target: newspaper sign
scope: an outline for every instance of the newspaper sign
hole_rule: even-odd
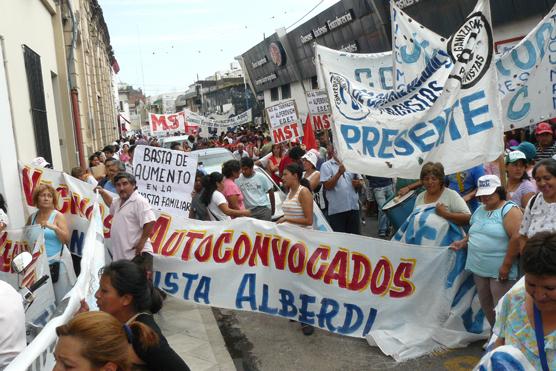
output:
[[[189,210],[197,166],[197,158],[188,156],[185,152],[147,146],[138,146],[135,151],[133,160],[134,168],[134,173],[137,183],[138,192],[146,198],[153,207],[158,210],[177,215],[185,216],[189,215]]]
[[[296,107],[294,99],[266,108],[266,112],[273,142],[276,143],[280,143],[298,138],[303,135],[303,128],[299,121]]]
[[[311,115],[317,115],[330,114],[331,112],[330,105],[327,94],[325,90],[312,90],[306,92],[306,97],[309,110]]]

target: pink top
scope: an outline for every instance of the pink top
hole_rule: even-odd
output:
[[[140,239],[145,224],[157,220],[149,202],[136,191],[120,206],[121,198],[115,198],[110,207],[110,213],[113,217],[110,230],[112,247],[113,261],[123,259],[132,260],[135,256],[135,251],[134,247]],[[153,250],[150,238],[147,241],[142,252],[147,252],[152,254]]]
[[[238,202],[239,210],[243,210],[245,209],[243,199],[243,195],[240,189],[235,183],[232,179],[226,178],[223,181],[224,188],[222,193],[223,193],[226,198],[236,195],[238,196]]]

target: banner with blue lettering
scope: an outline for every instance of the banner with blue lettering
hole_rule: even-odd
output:
[[[448,41],[446,50],[439,50],[431,56],[420,76],[397,91],[376,90],[354,77],[353,66],[344,63],[352,58],[327,64],[336,55],[320,45],[316,47],[320,67],[317,69],[323,76],[332,106],[334,138],[339,156],[349,170],[364,174],[391,177],[418,178],[422,163],[429,161],[441,161],[448,175],[496,159],[503,150],[502,139],[503,128],[497,96],[496,73],[492,65],[493,46],[489,2],[480,0],[473,12]],[[372,60],[368,65],[376,65]]]
[[[505,122],[506,130],[523,127],[535,124],[541,121],[556,117],[556,4],[539,24],[523,39],[510,50],[506,51],[496,62],[499,90]]]
[[[454,326],[451,305],[460,288],[454,284],[462,273],[454,252],[446,248],[417,246],[340,233],[323,232],[246,218],[235,219],[230,222],[207,222],[170,218],[167,222],[168,227],[158,232],[166,235],[166,242],[155,249],[154,280],[157,287],[178,298],[206,305],[256,312],[292,319],[332,332],[348,336],[366,338],[371,345],[378,346],[387,354],[398,360],[416,357],[447,346],[463,346],[486,335],[468,332],[463,325]]]

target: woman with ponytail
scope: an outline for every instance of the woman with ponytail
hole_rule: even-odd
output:
[[[123,371],[132,370],[133,360],[132,344],[143,349],[149,349],[158,345],[159,339],[154,331],[142,323],[134,322],[128,325],[123,325],[114,317],[108,313],[95,311],[78,314],[66,324],[56,328],[56,332],[59,338],[54,352],[56,361],[53,371],[63,371],[71,369],[109,371]]]
[[[152,316],[161,310],[163,302],[162,294],[153,287],[152,283],[147,277],[146,271],[134,263],[126,260],[120,260],[111,263],[101,270],[100,287],[95,295],[99,309],[112,315],[123,324],[131,325],[134,321],[142,323],[154,331],[159,337],[158,345],[150,347],[143,347],[141,342],[133,340],[133,349],[140,360],[148,370],[189,370],[188,366],[170,346]]]
[[[229,220],[233,217],[250,216],[251,214],[250,210],[238,210],[230,208],[227,200],[223,193],[224,187],[224,179],[223,175],[217,172],[214,172],[203,179],[203,190],[201,196],[201,202],[206,205],[210,220],[214,221],[221,220]]]

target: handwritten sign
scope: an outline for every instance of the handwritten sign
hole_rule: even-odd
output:
[[[142,146],[138,146],[135,151],[134,156],[134,172],[137,182],[137,186],[139,193],[143,195],[155,209],[177,215],[188,215],[195,178],[195,174],[197,167],[197,158],[188,156],[185,152],[154,147]]]

